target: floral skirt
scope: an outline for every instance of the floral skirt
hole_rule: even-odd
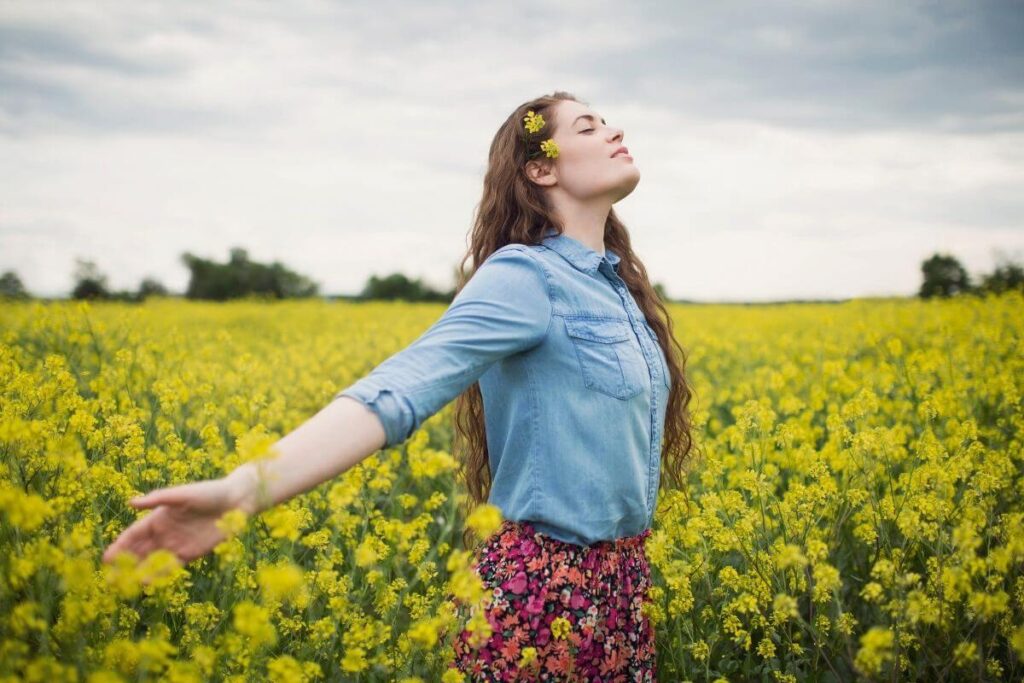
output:
[[[565,542],[538,532],[530,522],[507,520],[474,550],[473,568],[494,596],[482,604],[493,634],[480,647],[473,647],[466,621],[474,612],[452,597],[459,613],[461,630],[455,635],[452,667],[466,675],[466,681],[572,681],[653,683],[655,679],[654,627],[640,608],[649,600],[650,570],[644,547],[650,528],[634,536],[582,546]]]

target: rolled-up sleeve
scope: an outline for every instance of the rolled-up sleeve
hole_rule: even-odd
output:
[[[552,306],[544,267],[526,246],[515,244],[498,249],[479,267],[440,318],[410,345],[385,360],[364,377],[337,393],[334,398],[348,396],[362,402],[380,418],[386,435],[385,448],[407,440],[423,422],[468,388],[495,362],[510,355],[526,351],[539,344],[547,335],[552,315]]]

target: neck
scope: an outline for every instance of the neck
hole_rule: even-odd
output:
[[[560,206],[556,199],[554,210],[555,217],[561,222],[564,234],[578,241],[601,255],[605,255],[604,235],[606,222],[611,208],[609,204],[605,202],[590,204],[584,204],[574,203],[568,206]]]

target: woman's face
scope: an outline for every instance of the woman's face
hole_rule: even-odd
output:
[[[626,153],[615,155],[617,149],[624,146],[622,130],[607,125],[598,113],[582,103],[570,100],[561,100],[556,105],[555,118],[557,122],[557,132],[552,136],[558,146],[559,154],[553,161],[553,172],[557,179],[557,184],[565,192],[580,200],[585,200],[606,196],[613,203],[629,195],[639,182],[640,172],[631,156]]]

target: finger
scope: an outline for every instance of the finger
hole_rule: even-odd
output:
[[[132,554],[135,558],[136,565],[142,564],[151,553],[160,547],[157,543],[148,539],[145,538],[136,540],[131,546],[126,546],[115,551],[114,555],[127,552]]]
[[[129,552],[141,558],[141,540],[136,530],[130,529],[122,533],[107,549],[104,554],[104,561],[112,562],[115,557],[125,552]]]
[[[103,562],[109,564],[113,564],[117,557],[125,553],[130,553],[139,559],[139,554],[136,548],[124,546],[115,546],[111,545],[105,552],[103,556]]]
[[[129,551],[134,553],[137,557],[141,557],[140,548],[145,540],[152,537],[153,526],[155,517],[151,514],[134,522],[123,531],[108,548],[104,556],[111,559],[120,552]]]
[[[162,504],[174,504],[184,502],[182,487],[172,487],[168,488],[158,489],[129,500],[130,505],[138,509],[146,509],[155,507]]]
[[[125,532],[122,532],[105,550],[102,558],[104,562],[112,562],[117,555],[124,551],[126,546],[125,539]]]

